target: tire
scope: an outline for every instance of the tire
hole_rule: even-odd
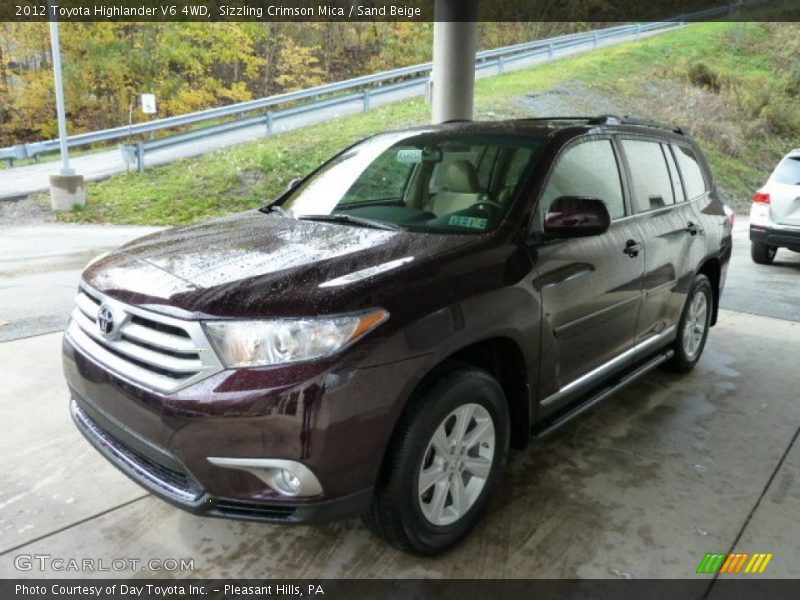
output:
[[[714,295],[710,281],[704,274],[698,274],[693,282],[678,324],[678,334],[673,346],[674,355],[669,364],[675,372],[690,372],[697,363],[703,351],[709,332],[714,303]]]
[[[758,264],[768,265],[773,263],[778,249],[776,246],[771,246],[757,242],[751,242],[751,257],[754,262]]]
[[[375,492],[371,509],[362,519],[372,532],[396,548],[419,555],[439,554],[461,541],[480,520],[493,490],[502,478],[508,454],[510,426],[506,398],[499,383],[488,372],[469,366],[457,366],[444,371],[436,380],[413,396],[393,436]],[[468,449],[459,451],[459,438],[466,440]],[[457,427],[466,422],[465,434],[459,437]],[[456,454],[448,453],[452,442],[456,444]],[[471,462],[475,471],[486,476],[476,476],[469,467]]]

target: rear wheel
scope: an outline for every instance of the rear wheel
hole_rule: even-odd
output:
[[[370,512],[364,516],[365,524],[376,534],[397,548],[423,555],[440,553],[463,539],[477,523],[485,509],[492,490],[502,477],[509,446],[509,419],[505,396],[499,383],[485,371],[470,367],[458,367],[449,371],[431,386],[415,396],[399,425],[386,459]]]
[[[704,348],[710,327],[713,305],[713,290],[709,280],[704,274],[699,274],[695,279],[688,295],[678,326],[678,332],[676,340],[673,346],[674,355],[671,361],[672,369],[682,372],[687,372],[694,368],[700,357]]]
[[[757,242],[751,242],[751,257],[754,262],[758,264],[763,264],[765,265],[772,264],[775,258],[778,248],[775,246],[771,246]]]

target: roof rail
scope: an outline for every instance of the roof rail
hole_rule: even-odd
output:
[[[584,121],[589,125],[634,125],[668,130],[680,134],[685,134],[680,127],[662,124],[654,121],[636,119],[629,116],[621,117],[610,114],[605,114],[596,116],[567,116],[545,117],[527,117],[519,120],[530,121]]]
[[[655,128],[667,130],[683,135],[684,131],[678,126],[663,124],[655,121],[638,119],[627,115],[621,118],[615,115],[601,115],[591,119],[588,124],[632,125]]]
[[[552,116],[550,117],[524,117],[517,120],[528,121],[588,121],[594,118],[590,116]]]

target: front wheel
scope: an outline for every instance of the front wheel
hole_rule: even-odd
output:
[[[776,256],[778,247],[772,246],[757,242],[751,242],[751,258],[756,263],[766,265],[772,264]]]
[[[492,490],[501,478],[509,448],[509,419],[505,395],[497,381],[485,371],[467,366],[450,369],[430,386],[413,397],[393,439],[375,494],[370,512],[363,518],[371,531],[397,548],[422,555],[430,555],[440,553],[463,539],[480,519]]]
[[[700,357],[704,348],[709,331],[713,307],[713,290],[709,280],[704,274],[698,274],[694,281],[687,298],[678,326],[678,332],[676,340],[673,346],[674,354],[670,365],[679,372],[687,372],[694,368]]]

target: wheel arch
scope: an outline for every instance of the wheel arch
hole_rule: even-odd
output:
[[[485,370],[496,379],[503,389],[508,407],[511,426],[510,437],[511,446],[516,449],[525,448],[530,438],[530,386],[524,352],[518,343],[510,337],[500,335],[473,342],[454,351],[431,366],[423,376],[410,395],[404,411],[418,391],[430,385],[443,373],[460,365],[467,365]]]

